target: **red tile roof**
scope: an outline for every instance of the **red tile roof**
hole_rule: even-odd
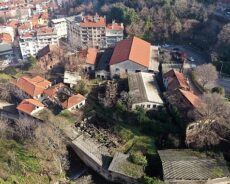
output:
[[[150,63],[150,54],[151,44],[139,38],[135,37],[132,37],[121,41],[116,44],[113,54],[110,61],[110,65],[111,65],[126,61],[126,60],[130,60],[136,63],[146,67],[149,67]]]
[[[110,30],[124,30],[124,28],[123,24],[115,23],[111,23],[113,24],[108,24],[106,28]]]
[[[39,76],[37,76],[33,78],[31,78],[24,76],[25,77],[21,77],[13,81],[12,80],[12,85],[13,84],[23,91],[27,94],[31,96],[32,97],[42,94],[45,88],[46,89],[51,83],[51,82]]]
[[[26,113],[31,114],[36,108],[37,107],[44,107],[44,105],[40,102],[38,100],[32,99],[24,99],[17,107],[18,110]]]
[[[95,65],[96,63],[97,54],[98,50],[95,48],[87,48],[89,49],[82,50],[80,53],[80,57],[84,59],[85,59],[87,64]]]
[[[14,20],[7,22],[6,26],[8,26],[14,28],[14,29],[17,28],[18,24],[18,21],[17,20]]]
[[[181,73],[172,69],[173,70],[171,70],[164,74],[164,78],[168,79],[167,80],[168,86],[167,85],[167,90],[182,89],[186,90],[190,90],[189,84],[188,83],[186,79],[183,74],[184,73]]]
[[[83,27],[106,27],[106,19],[103,17],[99,17],[99,16],[95,19],[96,16],[85,16],[84,15],[83,20],[84,21],[80,22],[80,26]]]
[[[180,89],[179,90],[181,93],[187,100],[194,108],[198,108],[203,104],[202,101],[199,96],[196,95],[190,91],[187,91]]]
[[[65,102],[63,102],[62,106],[65,110],[66,109],[73,107],[75,105],[80,103],[86,99],[85,97],[80,94],[79,94],[72,96],[68,98]]]
[[[59,89],[66,87],[68,87],[66,85],[62,83],[59,83],[49,88],[44,90],[44,94],[45,94],[51,98],[54,98],[56,95]]]

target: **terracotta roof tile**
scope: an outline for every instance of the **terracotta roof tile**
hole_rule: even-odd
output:
[[[36,108],[37,107],[44,107],[44,105],[40,102],[38,100],[32,99],[24,99],[17,107],[18,110],[26,113],[31,114]]]
[[[194,108],[198,108],[202,105],[202,101],[199,96],[196,95],[190,91],[187,91],[180,89],[179,90],[181,93],[189,102]]]
[[[70,97],[64,102],[63,102],[62,106],[65,110],[66,109],[73,107],[75,105],[80,103],[86,99],[85,97],[80,94],[76,94],[78,95],[74,95]]]
[[[12,38],[10,34],[6,33],[1,33],[0,36],[0,41],[5,42],[11,44],[12,42]]]
[[[97,20],[93,19],[96,17],[94,16],[85,16],[84,15],[83,20],[84,21],[80,22],[80,26],[83,27],[106,27],[106,19],[103,17],[98,17],[98,18]]]
[[[31,78],[24,76],[25,77],[21,77],[13,81],[12,80],[12,85],[13,84],[26,93],[31,96],[36,96],[42,94],[44,90],[45,89],[52,83],[43,78],[39,76],[32,78]]]
[[[108,24],[106,28],[106,29],[113,30],[124,30],[124,28],[123,24],[115,23],[111,23],[113,24]]]
[[[139,38],[135,37],[132,37],[121,41],[116,44],[112,57],[110,61],[110,65],[111,65],[126,61],[126,60],[130,60],[136,63],[146,67],[149,67],[150,63],[150,52],[151,44]]]
[[[80,53],[80,57],[84,59],[85,59],[87,64],[95,65],[96,64],[97,54],[98,50],[95,48],[87,48],[89,49],[82,50]]]
[[[173,70],[171,70],[164,74],[164,78],[167,78],[168,81],[166,82],[168,83],[167,90],[182,89],[186,90],[190,90],[189,84],[188,83],[186,79],[183,74],[184,73],[181,73],[172,69]]]
[[[50,97],[53,98],[55,97],[59,89],[61,88],[68,87],[66,85],[62,83],[59,83],[49,88],[44,90],[44,94],[45,94]]]

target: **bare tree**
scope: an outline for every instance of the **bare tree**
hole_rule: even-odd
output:
[[[227,101],[220,95],[216,93],[212,93],[214,94],[205,94],[202,99],[203,99],[204,105],[200,106],[199,110],[202,114],[202,118],[197,121],[196,122],[191,124],[187,127],[186,136],[186,141],[188,145],[191,145],[196,147],[200,147],[214,145],[218,144],[221,141],[225,141],[230,142],[230,103]]]
[[[214,66],[211,64],[205,64],[198,66],[194,71],[194,73],[195,77],[202,86],[203,87],[207,87],[205,86],[211,82],[213,82],[218,78],[218,74],[216,70],[215,66]]]

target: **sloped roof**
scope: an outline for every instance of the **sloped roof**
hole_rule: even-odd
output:
[[[223,174],[223,176],[229,176],[229,172],[227,168],[226,163],[222,157],[218,155],[218,159],[208,156],[204,153],[199,152],[188,149],[170,149],[168,150],[159,150],[158,152],[160,156],[163,168],[164,178],[165,181],[171,181],[180,180],[184,181],[188,180],[194,183],[197,183],[194,181],[205,181],[209,179],[218,178],[219,178],[218,174],[215,173],[215,170],[217,170]]]
[[[37,107],[44,107],[44,105],[40,102],[38,100],[32,99],[24,99],[17,107],[18,110],[26,113],[31,114],[36,108]]]
[[[146,67],[149,67],[150,64],[151,44],[139,38],[135,37],[130,37],[130,38],[123,40],[117,43],[114,50],[112,57],[110,61],[110,65],[111,65],[126,61],[126,60],[130,60],[136,63]]]
[[[63,87],[68,87],[66,85],[62,83],[59,83],[47,89],[45,89],[43,93],[52,98],[54,98],[59,90],[60,89],[65,88]]]
[[[84,58],[87,64],[95,65],[96,64],[97,54],[98,50],[95,48],[87,48],[89,49],[82,50],[80,53],[80,57]]]
[[[65,110],[66,109],[73,107],[75,105],[80,103],[86,99],[85,97],[80,94],[76,94],[78,95],[74,95],[70,97],[64,102],[63,102],[62,106]]]
[[[129,91],[130,93],[133,97],[133,103],[150,102],[159,103],[157,104],[162,105],[163,104],[163,100],[161,99],[159,90],[157,82],[155,77],[154,74],[150,73],[143,72],[140,72],[136,73],[129,73],[128,76]]]
[[[189,90],[190,88],[188,83],[185,77],[184,78],[184,74],[179,72],[172,69],[172,70],[169,71],[165,73],[163,77],[168,79],[168,85],[167,89],[169,90],[180,89],[184,89]]]
[[[13,84],[26,93],[31,96],[36,96],[43,93],[44,89],[46,89],[51,83],[51,82],[39,76],[38,76],[31,78],[24,76],[12,81],[12,85]]]
[[[199,96],[196,95],[190,91],[186,91],[186,90],[179,89],[179,90],[181,93],[194,108],[197,108],[201,106],[202,105],[202,101]]]

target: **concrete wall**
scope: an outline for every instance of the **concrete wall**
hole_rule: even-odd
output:
[[[120,76],[121,73],[130,72],[136,72],[137,70],[140,71],[147,71],[148,69],[148,67],[143,66],[136,63],[130,60],[126,60],[126,61],[111,65],[110,64],[110,68],[111,78],[112,78],[117,75]]]
[[[140,103],[136,103],[132,104],[132,110],[133,110],[137,109],[135,108],[139,106],[142,107],[147,110],[152,109],[156,109],[163,106],[163,104],[156,103],[152,102],[144,102]]]

